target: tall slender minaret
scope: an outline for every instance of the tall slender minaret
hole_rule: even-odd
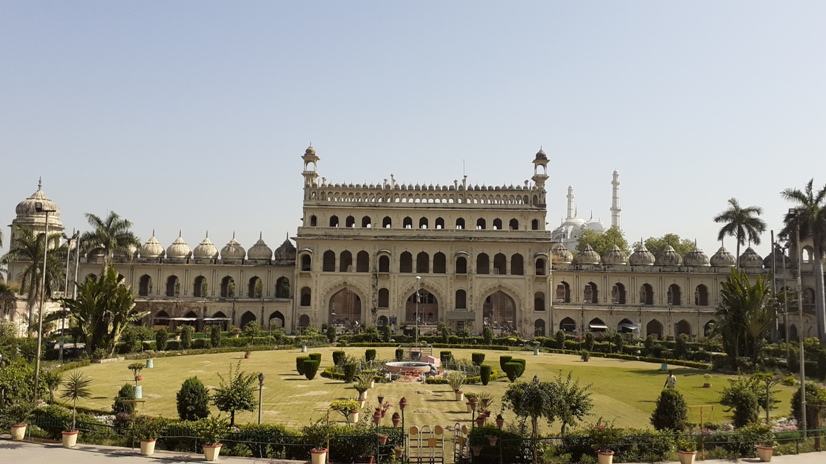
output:
[[[618,179],[619,175],[618,171],[613,171],[612,188],[612,205],[611,210],[612,226],[621,227],[621,222],[620,215],[621,211],[620,202],[619,189],[620,183]]]
[[[566,219],[570,219],[575,216],[574,203],[574,189],[570,184],[568,188],[567,201],[567,215]]]

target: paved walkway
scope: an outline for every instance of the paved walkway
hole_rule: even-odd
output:
[[[202,454],[195,454],[158,450],[151,457],[141,456],[138,449],[79,444],[70,450],[57,443],[16,442],[11,440],[8,434],[0,436],[0,463],[27,464],[108,464],[117,459],[118,464],[151,464],[154,460],[156,464],[169,463],[205,462]],[[797,455],[775,456],[771,462],[778,464],[826,464],[826,451],[823,452],[807,453]],[[229,464],[297,464],[303,461],[275,460],[243,457],[221,456],[218,461]],[[759,463],[758,458],[745,458],[736,460],[716,460],[696,461],[705,464]]]

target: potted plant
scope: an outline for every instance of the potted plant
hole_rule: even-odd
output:
[[[581,360],[584,362],[588,362],[590,359],[590,352],[587,350],[583,350],[581,354]]]
[[[478,397],[479,401],[481,401],[482,407],[484,409],[488,409],[493,403],[493,395],[486,391],[484,391],[480,393],[479,392]]]
[[[360,405],[358,401],[354,400],[336,400],[330,403],[330,409],[338,412],[344,416],[348,424],[358,423],[359,418],[359,413]]]
[[[391,417],[391,421],[394,427],[397,427],[399,424],[401,420],[401,416],[398,412],[394,412],[392,416]]]
[[[7,419],[6,424],[10,430],[10,433],[13,440],[20,441],[24,439],[27,428],[27,421],[31,418],[33,409],[33,404],[23,399],[16,399],[4,409],[5,414]]]
[[[465,400],[467,400],[466,404],[467,412],[469,413],[473,411],[473,403],[477,403],[478,401],[478,397],[476,393],[470,392],[465,392],[464,395]]]
[[[151,456],[154,452],[156,441],[161,435],[163,428],[162,420],[146,416],[142,416],[134,419],[130,433],[130,437],[134,440],[140,442],[140,451],[141,455]]]
[[[697,452],[696,449],[696,441],[689,437],[684,438],[679,438],[676,440],[676,444],[678,452],[678,456],[681,464],[693,464],[695,460]]]
[[[379,433],[381,434],[378,434],[379,443],[382,445],[384,445],[386,444],[388,439],[388,435],[383,433]]]
[[[68,378],[63,383],[64,388],[61,394],[61,399],[72,401],[72,419],[70,429],[62,432],[63,442],[63,447],[70,448],[76,445],[78,434],[76,427],[76,407],[78,399],[86,399],[91,397],[91,393],[89,386],[91,382],[91,378],[76,370],[69,374]]]
[[[142,380],[141,370],[145,367],[145,363],[138,362],[127,365],[129,369],[133,372],[133,376],[135,380],[137,387],[138,381]]]
[[[229,430],[229,425],[227,420],[220,415],[215,416],[211,416],[201,419],[196,422],[196,430],[204,442],[203,448],[206,461],[214,461],[218,458],[222,444],[220,443],[221,439],[225,437]]]
[[[356,383],[355,381],[354,387],[359,393],[358,401],[365,401],[367,398],[367,390],[370,389],[370,379],[366,376],[355,376]]]
[[[757,454],[760,461],[765,462],[770,462],[772,457],[775,444],[773,439],[763,441],[760,445],[756,445]]]
[[[404,448],[401,446],[396,446],[394,447],[395,457],[397,460],[401,460],[403,458],[404,454]]]
[[[454,372],[450,372],[447,376],[447,380],[448,384],[455,394],[456,401],[462,401],[464,396],[462,390],[461,392],[461,387],[464,382],[466,378],[465,374],[461,372],[456,371]]]
[[[247,350],[246,348],[244,356],[245,359],[249,359],[251,354],[251,352],[248,348]]]
[[[606,423],[600,418],[594,426],[590,429],[589,437],[593,448],[597,451],[599,464],[612,464],[613,460],[614,452],[610,447],[620,442],[619,433],[614,429],[613,424]]]
[[[703,386],[703,388],[711,388],[712,386],[711,382],[710,384],[711,374],[707,373],[705,375],[704,373],[705,382]]]
[[[499,429],[503,429],[502,428],[504,424],[504,419],[501,413],[497,415],[497,416],[495,419],[496,424]]]

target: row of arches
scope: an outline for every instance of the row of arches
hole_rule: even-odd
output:
[[[432,257],[426,252],[420,252],[416,254],[415,259],[411,252],[406,251],[399,254],[398,272],[424,274],[432,273],[443,274],[447,273],[446,256],[443,252],[436,252]],[[508,257],[502,253],[495,254],[491,264],[491,257],[486,253],[481,253],[476,256],[476,274],[525,275],[525,265],[523,256],[519,252]],[[354,260],[352,252],[346,250],[337,255],[333,250],[326,250],[322,256],[322,272],[370,272],[370,256],[368,252],[362,250],[357,253]],[[454,274],[468,274],[468,258],[466,253],[461,252],[455,259]],[[391,273],[391,261],[389,253],[383,252],[378,256],[378,273]],[[546,275],[547,269],[545,258],[539,257],[534,261],[534,269],[535,275]],[[311,271],[312,265],[312,256],[308,253],[303,253],[300,258],[301,270],[307,272]]]
[[[668,335],[664,330],[665,325],[657,319],[652,319],[645,324],[645,333],[639,334],[643,337],[652,336],[656,338],[662,338]],[[585,332],[604,332],[610,328],[602,319],[597,317],[590,320],[582,329]],[[686,335],[692,335],[692,325],[687,319],[682,319],[674,324],[673,336]],[[578,332],[577,322],[572,317],[564,317],[559,324],[558,329],[570,333]],[[616,325],[616,331],[621,332],[631,332],[641,327],[625,317]],[[713,329],[714,321],[712,320],[703,325],[703,333],[708,334]]]
[[[625,285],[621,283],[616,283],[612,286],[611,293],[611,304],[623,305],[628,303]],[[599,292],[597,284],[593,282],[588,282],[583,288],[583,303],[595,304],[599,303]],[[666,304],[676,306],[683,305],[683,299],[681,287],[676,284],[671,284],[667,290]],[[562,281],[557,285],[555,299],[557,303],[571,303],[571,288],[567,281]],[[654,293],[652,285],[645,283],[640,287],[638,304],[645,305],[654,305]],[[701,284],[695,287],[694,296],[694,306],[709,306],[709,296],[708,289],[705,285]]]
[[[430,229],[433,223],[433,229],[442,230],[447,228],[445,218],[439,217],[434,219],[424,216],[420,217],[416,223],[412,217],[408,216],[402,219],[401,229]],[[358,223],[355,217],[351,215],[346,217],[342,222],[337,215],[331,215],[326,222],[329,228],[356,228]],[[518,219],[512,218],[505,222],[500,218],[495,218],[490,221],[490,230],[519,230],[520,224]],[[360,228],[373,228],[374,219],[366,215],[360,219]],[[488,230],[488,219],[478,218],[475,223],[475,230]],[[385,216],[381,221],[381,229],[393,229],[393,219],[389,216]],[[456,219],[453,225],[455,229],[463,230],[469,226],[465,219],[460,217]],[[317,227],[320,223],[317,215],[311,215],[309,221],[310,227]],[[531,224],[531,230],[540,230],[541,224],[540,219],[532,219]]]
[[[260,277],[254,276],[249,279],[244,293],[239,296],[236,286],[235,279],[229,275],[221,278],[219,296],[223,298],[245,297],[250,298],[263,298],[263,282]],[[202,275],[193,278],[191,296],[197,298],[205,298],[209,296],[209,288],[207,278]],[[180,297],[182,288],[181,280],[176,274],[166,277],[164,295],[168,297]],[[290,280],[286,277],[281,277],[276,280],[273,294],[275,298],[291,299]],[[144,297],[150,296],[153,291],[153,278],[145,273],[139,278],[138,295]]]
[[[339,202],[372,203],[415,203],[438,204],[476,204],[499,205],[516,205],[531,204],[531,197],[537,203],[539,199],[539,195],[500,194],[488,195],[484,194],[466,193],[469,191],[448,191],[444,193],[436,193],[426,194],[395,192],[391,193],[355,192],[342,192],[321,190],[310,194],[310,199],[315,200]],[[489,187],[492,189],[500,187]]]
[[[156,313],[153,318],[153,325],[164,325],[169,324],[173,321],[177,326],[188,325],[196,327],[200,330],[203,330],[203,326],[213,324],[218,324],[226,326],[232,321],[224,312],[218,311],[207,318],[201,318],[195,311],[190,311],[181,318],[172,318],[166,311],[162,310]],[[267,327],[272,328],[285,328],[286,319],[283,313],[279,311],[274,311],[269,315]],[[263,324],[263,321],[258,321],[258,317],[253,311],[245,311],[239,318],[239,326],[242,328],[251,322],[258,322]]]

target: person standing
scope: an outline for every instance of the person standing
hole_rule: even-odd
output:
[[[676,388],[677,379],[676,378],[673,373],[673,371],[669,371],[669,374],[664,385],[664,388],[668,388],[671,389]]]

